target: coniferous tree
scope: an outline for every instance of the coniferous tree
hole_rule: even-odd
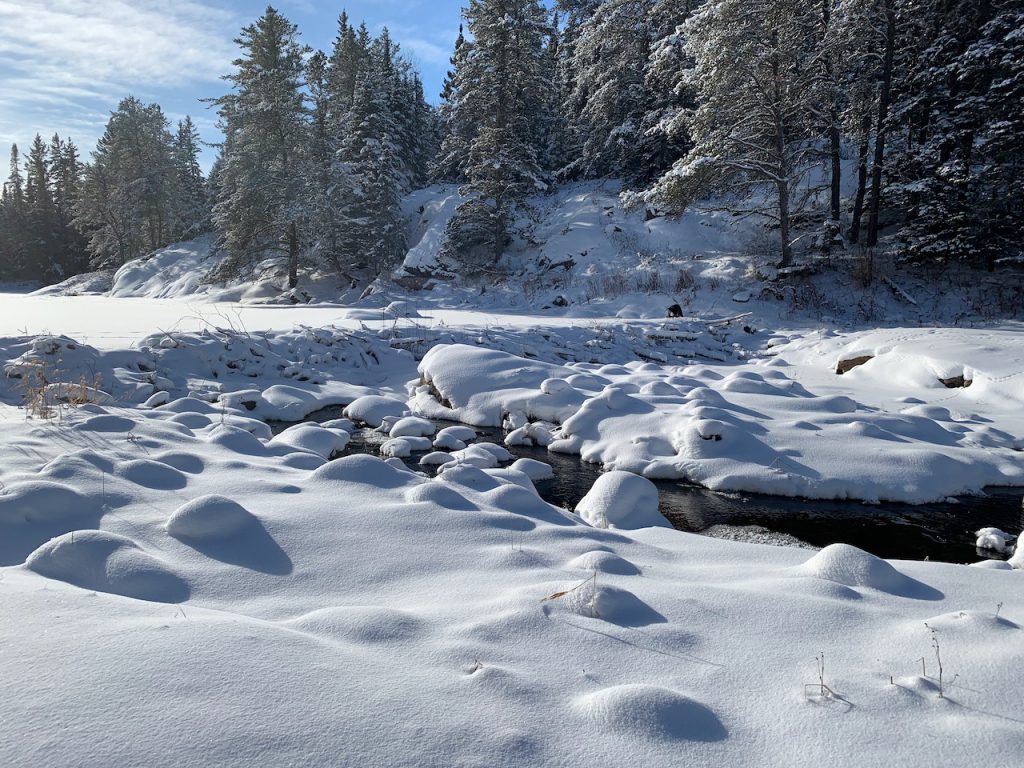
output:
[[[20,210],[24,204],[24,179],[21,170],[21,161],[17,144],[13,144],[10,153],[9,175],[3,189],[4,199],[13,207]]]
[[[211,205],[207,184],[202,172],[199,159],[200,135],[190,117],[186,116],[178,125],[174,138],[172,150],[175,177],[174,224],[173,239],[185,239],[197,236],[210,228]]]
[[[86,166],[75,208],[75,225],[89,234],[88,250],[95,267],[116,266],[173,242],[174,231],[174,206],[177,187],[173,157],[173,142],[168,122],[158,104],[146,105],[134,97],[127,97],[113,114],[92,156],[92,162]]]
[[[61,241],[61,260],[62,272],[66,275],[76,274],[88,269],[87,240],[73,223],[75,206],[77,202],[82,173],[82,164],[79,158],[78,149],[71,139],[63,140],[56,133],[51,140],[49,152],[49,172]]]
[[[477,131],[477,127],[468,108],[460,108],[462,95],[473,87],[467,67],[467,60],[473,44],[465,39],[463,26],[461,24],[453,55],[450,60],[451,68],[446,75],[441,94],[441,104],[438,111],[441,139],[438,152],[431,171],[432,178],[437,181],[452,182],[461,182],[465,180],[465,171],[468,164],[470,145]]]
[[[778,224],[782,265],[792,263],[792,215],[804,202],[796,195],[801,182],[819,154],[814,129],[817,74],[812,66],[815,17],[813,10],[799,0],[710,0],[685,24],[689,50],[694,57],[698,104],[692,124],[694,147],[646,196],[677,211],[714,192],[735,203],[735,208],[759,214]]]
[[[588,177],[614,176],[634,180],[644,175],[642,156],[646,149],[641,123],[648,107],[643,65],[649,60],[651,42],[648,24],[652,0],[605,0],[584,25],[574,50],[574,93],[569,96],[570,103],[579,105],[577,134],[585,137],[576,164],[581,175]]]
[[[1019,3],[951,0],[907,7],[897,19],[913,32],[905,64],[895,72],[892,121],[899,132],[891,147],[887,191],[892,203],[906,213],[906,222],[899,234],[905,254],[916,259],[972,259],[992,270],[998,256],[1020,251],[1019,233],[1022,220],[1020,184],[1009,181],[1020,167],[1024,142],[1020,135],[1024,73],[1020,27],[1024,14]]]
[[[357,88],[346,137],[340,153],[346,171],[354,183],[347,205],[341,213],[346,226],[342,249],[348,274],[375,277],[392,265],[404,252],[404,240],[399,209],[401,188],[396,168],[397,160],[393,137],[395,127],[387,90],[387,68],[382,58],[377,67],[366,72]]]
[[[49,153],[48,146],[37,133],[28,153],[25,193],[26,235],[26,268],[30,274],[48,279],[63,276],[64,271],[62,263],[63,249],[62,227],[54,201],[51,187]]]
[[[456,119],[475,126],[465,171],[468,181],[461,190],[469,198],[459,207],[448,226],[443,255],[480,264],[499,261],[513,234],[515,217],[529,194],[546,190],[548,184],[540,164],[541,147],[538,132],[544,108],[544,42],[549,30],[545,11],[536,0],[472,0],[463,14],[474,42],[456,76]]]
[[[0,276],[9,279],[24,279],[29,276],[25,255],[26,246],[25,195],[25,187],[21,167],[21,158],[16,143],[11,147],[9,175],[3,186],[3,195],[0,207]]]
[[[235,91],[216,100],[225,134],[223,165],[218,178],[219,192],[213,219],[221,233],[222,244],[228,254],[225,269],[234,271],[269,254],[286,255],[288,287],[297,286],[304,215],[306,164],[309,132],[304,92],[304,57],[309,50],[299,42],[297,28],[270,6],[259,20],[244,28],[236,41],[243,53],[234,63],[237,71],[227,77]]]

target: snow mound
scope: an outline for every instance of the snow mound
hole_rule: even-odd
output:
[[[298,450],[314,454],[326,460],[338,454],[346,448],[350,439],[349,433],[343,430],[327,428],[317,424],[305,423],[289,427],[277,435],[270,441],[270,445],[279,446],[286,446]]]
[[[51,540],[34,551],[27,559],[24,567],[44,577],[61,581],[86,589],[156,602],[177,603],[188,599],[190,592],[188,584],[162,561],[144,551],[132,540],[116,534],[93,530],[70,533]]]
[[[161,490],[178,490],[186,487],[188,482],[186,475],[166,463],[144,459],[138,459],[125,462],[117,466],[116,473],[128,481],[146,488]]]
[[[550,464],[536,460],[527,458],[522,458],[515,461],[510,468],[524,473],[533,481],[540,481],[554,478],[554,472]]]
[[[90,431],[108,433],[129,433],[135,428],[136,424],[134,420],[121,416],[110,414],[91,416],[73,427],[78,431]]]
[[[595,550],[579,556],[568,563],[567,568],[617,575],[640,575],[640,569],[631,562],[611,552],[600,550]]]
[[[575,510],[587,523],[595,527],[629,530],[650,527],[672,527],[658,509],[659,502],[657,489],[650,480],[624,471],[611,471],[600,476],[591,489],[580,501]]]
[[[0,523],[45,523],[73,518],[94,513],[99,505],[73,489],[61,484],[45,481],[25,481],[7,486],[0,495]]]
[[[534,360],[528,360],[502,351],[459,344],[433,346],[420,362],[419,371],[424,385],[418,389],[414,401],[414,410],[428,417],[456,420],[476,426],[500,426],[505,413],[523,412],[530,418],[560,421],[575,411],[583,398],[574,390],[551,396],[538,391],[542,383],[550,378],[564,378],[571,373],[570,369]]]
[[[1009,551],[1013,536],[998,528],[991,527],[987,527],[976,531],[976,547],[985,550],[989,550],[1000,553]]]
[[[229,538],[245,531],[258,521],[251,513],[235,501],[219,495],[204,495],[181,506],[171,515],[166,524],[167,533],[176,538],[201,540]]]
[[[184,473],[196,475],[200,474],[206,469],[206,463],[203,458],[194,454],[185,452],[169,451],[155,456],[154,460],[172,467]]]
[[[843,544],[833,544],[824,548],[803,564],[793,569],[800,575],[831,581],[850,587],[866,587],[899,596],[921,599],[941,599],[942,595],[932,588],[901,573],[886,561],[851,545]]]
[[[420,452],[429,451],[433,445],[429,437],[398,437],[387,441],[381,445],[380,450],[381,455],[396,458],[409,458],[413,452]]]
[[[414,482],[419,483],[422,479],[406,471],[399,470],[377,457],[362,454],[343,457],[320,467],[313,472],[312,479],[317,481],[358,483],[385,489],[399,488]]]
[[[358,644],[381,644],[414,640],[423,637],[425,625],[423,621],[405,611],[375,606],[355,606],[351,607],[330,607],[317,610],[287,622],[288,626],[312,634]]]
[[[437,434],[434,441],[434,447],[439,449],[450,450],[460,450],[466,447],[466,442],[476,439],[477,433],[473,428],[466,426],[458,425],[441,429]]]
[[[419,503],[432,505],[448,511],[475,511],[480,508],[449,485],[439,482],[431,481],[414,486],[404,493],[406,500],[411,503]]]
[[[628,684],[606,688],[578,697],[574,702],[574,709],[594,725],[641,739],[655,741],[687,741],[712,742],[724,740],[728,735],[725,727],[717,715],[707,706],[675,691],[659,686],[643,684]]]
[[[1024,537],[1019,538],[1013,556],[1007,561],[1012,568],[1019,570],[1024,570]]]
[[[348,405],[343,413],[346,417],[355,421],[364,423],[372,427],[378,427],[389,417],[396,418],[401,417],[408,413],[408,409],[405,403],[397,399],[384,396],[371,395],[358,398]]]
[[[474,444],[463,449],[452,453],[450,461],[446,466],[460,466],[465,465],[477,467],[481,469],[490,469],[498,466],[499,462],[494,453]]]
[[[449,453],[442,451],[433,451],[420,458],[419,463],[421,466],[428,467],[426,466],[438,467],[451,461],[451,457]]]
[[[228,450],[239,454],[253,456],[265,456],[268,452],[266,446],[257,438],[246,430],[229,425],[217,425],[209,434],[208,439],[211,444],[218,445]]]
[[[215,238],[211,234],[192,241],[175,244],[159,250],[147,256],[127,262],[115,272],[109,296],[124,297],[169,298],[196,294],[208,290],[209,286],[205,278],[209,271],[219,260],[211,253]]]
[[[435,434],[436,428],[432,422],[426,419],[411,416],[399,419],[392,427],[390,431],[390,437],[394,438],[409,437],[429,437]]]

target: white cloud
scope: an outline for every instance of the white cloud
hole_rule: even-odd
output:
[[[78,139],[91,142],[100,133],[108,111],[126,94],[148,95],[161,90],[181,88],[193,83],[214,82],[228,70],[235,53],[232,38],[240,22],[229,12],[192,0],[6,0],[0,0],[0,124],[4,139],[27,141],[36,131],[75,130]]]

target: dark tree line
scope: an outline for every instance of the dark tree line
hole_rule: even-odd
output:
[[[124,99],[113,114],[88,164],[82,162],[75,144],[56,135],[48,145],[37,135],[24,159],[16,146],[12,148],[10,173],[0,201],[0,278],[53,281],[90,269],[114,267],[173,242],[192,238],[209,228],[209,193],[199,163],[199,136],[190,118],[183,119],[174,131],[158,105],[146,105],[132,97]]]
[[[532,191],[558,181],[582,178],[620,178],[629,186],[625,200],[677,214],[700,200],[773,221],[782,264],[790,264],[797,241],[877,247],[882,244],[910,260],[964,260],[991,268],[998,257],[1020,255],[1024,223],[1024,187],[1019,182],[1024,153],[1024,8],[1019,0],[561,0],[551,16],[528,0],[474,0],[464,14],[469,35],[460,35],[442,97],[443,144],[436,170],[439,179],[461,181],[470,200],[453,222],[448,238],[451,257],[484,251],[496,259],[516,233],[509,231],[510,214]],[[481,180],[497,171],[530,181],[509,186],[500,198]],[[496,120],[530,126],[504,142]],[[544,98],[515,98],[530,93],[540,78]],[[486,78],[501,72],[503,87]]]
[[[250,274],[259,263],[282,264],[291,287],[305,271],[333,275],[353,288],[391,270],[406,252],[399,202],[408,192],[433,181],[458,183],[465,198],[449,225],[441,256],[453,268],[486,268],[500,261],[517,236],[531,197],[573,179],[622,179],[625,201],[674,215],[699,202],[766,219],[775,230],[782,265],[807,246],[881,248],[921,261],[962,260],[992,269],[999,257],[1020,255],[1024,216],[1024,5],[1014,0],[559,0],[549,9],[538,0],[469,0],[437,111],[426,102],[419,77],[385,29],[376,37],[341,14],[332,50],[316,53],[301,43],[297,28],[273,8],[240,33],[230,93],[213,100],[225,136],[209,180],[200,172],[198,134],[188,118],[173,129],[159,107],[128,98],[118,106],[88,163],[69,139],[35,140],[26,155],[15,149],[0,205],[0,277],[55,279],[91,267],[112,266],[212,228],[218,233],[225,274]]]
[[[406,249],[400,210],[401,197],[425,183],[436,144],[435,115],[424,97],[422,83],[386,30],[374,38],[364,26],[354,27],[343,13],[331,53],[313,52],[300,42],[298,29],[271,7],[260,19],[243,30],[237,42],[242,52],[231,75],[232,92],[216,101],[225,138],[212,182],[217,196],[212,215],[226,256],[222,269],[234,273],[271,256],[286,259],[288,285],[295,288],[301,270],[318,270],[341,277],[353,286],[373,279],[399,262]]]

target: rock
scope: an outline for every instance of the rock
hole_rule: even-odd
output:
[[[875,357],[872,355],[862,355],[857,357],[840,360],[836,366],[836,372],[838,375],[842,375],[855,368],[868,362]]]
[[[973,383],[973,379],[966,379],[962,374],[951,378],[939,379],[939,380],[945,387],[950,389],[957,388],[965,388],[970,387]]]

